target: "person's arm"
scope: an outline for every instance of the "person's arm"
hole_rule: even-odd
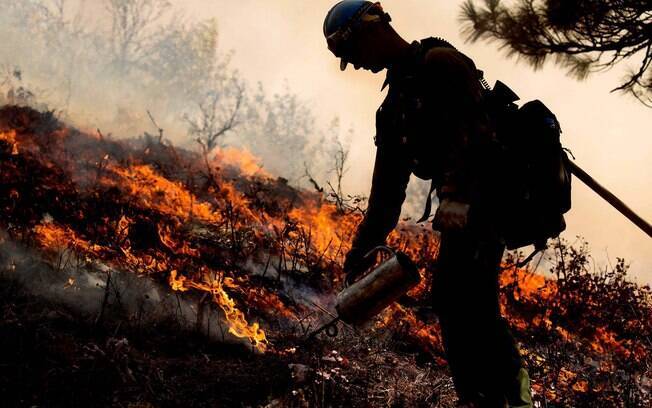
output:
[[[371,188],[366,215],[358,227],[352,242],[352,247],[346,258],[344,268],[346,273],[353,276],[364,271],[368,265],[363,262],[364,255],[375,247],[383,244],[389,234],[397,225],[401,212],[401,208],[406,196],[406,190],[411,172],[409,159],[402,146],[391,143],[379,145],[377,149]]]

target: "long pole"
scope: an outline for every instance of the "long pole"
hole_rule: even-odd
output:
[[[646,221],[631,209],[622,201],[600,184],[587,173],[573,162],[569,160],[568,163],[570,170],[574,175],[590,188],[641,229],[649,236],[652,237],[652,225]]]

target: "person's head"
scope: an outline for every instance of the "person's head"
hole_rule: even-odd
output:
[[[367,69],[373,72],[378,72],[387,67],[401,52],[408,45],[393,29],[390,25],[391,17],[383,11],[380,3],[373,3],[369,1],[353,0],[341,1],[331,8],[325,19],[323,29],[329,49],[335,56],[341,59],[340,69],[344,70],[348,63],[352,63],[356,69],[361,68]]]

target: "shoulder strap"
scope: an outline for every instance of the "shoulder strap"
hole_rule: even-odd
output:
[[[424,212],[421,218],[417,221],[415,222],[420,223],[425,221],[430,217],[432,209],[432,197],[431,197],[433,192],[436,188],[436,184],[434,180],[434,178],[431,182],[431,185],[428,194],[425,207]]]
[[[431,49],[437,47],[449,48],[452,49],[457,50],[455,46],[450,43],[442,38],[438,37],[428,37],[420,41],[421,49],[421,55],[424,56]],[[436,190],[437,186],[434,178],[431,183],[427,197],[425,206],[423,214],[420,219],[415,222],[421,223],[425,221],[430,217],[432,210],[432,193]]]

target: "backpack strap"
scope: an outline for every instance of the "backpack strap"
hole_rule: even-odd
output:
[[[431,37],[420,40],[422,56],[429,50],[435,47],[442,47],[446,48],[457,49],[447,41],[439,37]],[[425,221],[430,217],[432,210],[432,193],[436,190],[437,186],[435,180],[433,179],[430,186],[423,214],[416,222],[421,223]]]
[[[433,192],[436,188],[436,184],[434,178],[431,182],[431,185],[428,194],[424,210],[424,212],[421,218],[417,221],[415,222],[420,223],[421,223],[425,221],[430,217],[432,209],[432,197],[431,197]]]
[[[544,251],[548,248],[547,241],[539,241],[534,244],[534,250],[527,257],[520,261],[514,263],[506,264],[500,268],[501,271],[508,270],[506,269],[516,268],[520,269],[525,267],[536,255]]]

